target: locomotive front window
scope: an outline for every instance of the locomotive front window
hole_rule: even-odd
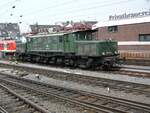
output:
[[[31,38],[28,38],[28,42],[32,41],[31,40]]]

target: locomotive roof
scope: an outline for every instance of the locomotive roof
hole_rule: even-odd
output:
[[[53,33],[49,34],[43,34],[45,35],[40,34],[32,36],[26,36],[29,38],[35,38],[38,37],[36,38],[40,37],[44,37],[57,36],[61,36],[65,34],[66,33]]]
[[[94,43],[107,42],[118,42],[114,40],[81,40],[83,41],[80,40],[75,42],[79,43],[83,43],[86,42],[90,43]]]
[[[91,29],[88,30],[80,30],[72,31],[65,34],[69,34],[72,33],[85,32],[94,32],[98,30],[94,29],[93,30]]]
[[[75,31],[63,32],[56,33],[44,34],[39,34],[31,36],[27,36],[27,38],[33,38],[44,37],[57,36],[62,36],[66,34],[76,33],[85,32],[93,32],[97,30],[83,30],[85,31],[77,30],[79,31]]]

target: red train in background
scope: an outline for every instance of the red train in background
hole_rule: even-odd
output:
[[[14,40],[0,40],[0,52],[7,54],[10,54],[11,55],[12,53],[13,55],[16,50],[16,41]]]

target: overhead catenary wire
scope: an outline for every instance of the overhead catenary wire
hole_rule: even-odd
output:
[[[29,15],[41,12],[46,11],[46,10],[58,7],[60,7],[64,6],[62,7],[75,3],[75,0],[68,0],[70,1],[66,1],[61,3],[52,4],[52,6],[47,6],[49,7],[39,9],[34,11],[28,12],[30,13],[26,13],[23,15]],[[105,1],[110,1],[108,0],[104,1],[107,2]],[[99,3],[98,1],[97,3]],[[87,3],[87,2],[86,1],[86,3]],[[103,2],[103,3],[104,3],[104,2]]]
[[[104,7],[109,6],[115,4],[115,5],[119,5],[119,4],[131,1],[135,1],[133,0],[125,0],[121,1],[112,3],[99,5],[91,7],[81,8],[74,11],[75,10],[68,10],[70,11],[66,12],[65,13],[66,14],[67,14],[74,13],[72,14],[82,12],[89,10],[96,9],[100,7]],[[63,13],[62,13],[58,15],[57,16],[63,15],[62,14],[64,14],[64,13]],[[56,15],[53,15],[51,16],[55,16],[56,17]],[[47,16],[48,16],[48,15],[47,14]],[[66,15],[65,15],[65,16],[66,16]]]
[[[118,5],[124,3],[129,3],[127,2],[136,1],[134,0],[122,0],[120,1],[114,2],[110,2],[106,4],[97,4],[96,6],[88,7],[84,8],[86,7],[82,8],[77,8],[76,10],[74,9],[71,10],[71,9],[66,12],[61,12],[62,10],[61,11],[57,13],[57,16],[54,12],[54,14],[46,14],[45,16],[49,17],[49,15],[52,19],[53,18],[59,17],[65,15],[63,16],[68,16],[69,13],[70,15],[70,13],[75,15],[75,13],[79,13],[84,12],[90,10],[96,9],[100,7],[107,7],[111,5],[115,5],[113,4]],[[84,13],[85,14],[80,15],[80,16],[84,15],[88,15]],[[31,15],[31,16],[35,16],[33,15],[35,14]]]
[[[4,4],[0,5],[1,11],[2,11],[2,7],[4,9],[4,11],[0,13],[0,15],[3,15],[4,16],[5,14],[8,14],[9,11],[11,7],[11,9],[15,9],[16,6],[14,5],[15,2],[19,1],[19,0],[12,0],[5,3]],[[13,15],[11,12],[9,14],[11,15],[12,14]],[[3,7],[4,7],[4,8]]]
[[[39,9],[28,13],[23,14],[26,15],[31,15],[37,13],[42,12],[49,9],[58,7],[59,6],[59,7],[62,6],[71,4],[73,2],[69,2],[68,4],[68,1],[66,2],[54,4],[51,6],[47,6],[49,7]],[[74,0],[69,0],[72,1]],[[59,4],[60,5],[58,5],[58,4]]]
[[[68,17],[68,14],[80,14],[81,16],[84,15],[88,15],[85,13],[83,13],[89,10],[93,10],[98,8],[101,7],[107,7],[113,5],[117,5],[123,3],[127,3],[135,0],[122,0],[111,2],[108,3],[108,0],[104,2],[100,2],[100,4],[98,1],[96,5],[92,4],[95,6],[88,6],[91,4],[86,4],[90,2],[88,2],[87,1],[85,5],[90,7],[85,7],[77,8],[79,7],[72,8],[68,10],[63,12],[63,7],[60,6],[66,6],[72,3],[74,3],[74,0],[68,0],[70,1],[60,2],[62,3],[52,4],[54,5],[41,9],[43,8],[33,11],[32,11],[28,13],[23,13],[23,12],[17,15],[14,15],[13,18],[20,18],[19,15],[23,15],[23,19],[26,18],[33,17],[37,16],[37,19],[39,14],[39,16],[42,15],[44,16],[42,17],[46,16],[47,18],[51,17],[52,18],[56,18],[61,16],[65,16],[67,15]],[[51,9],[50,13],[45,14],[40,14],[43,12],[48,10],[49,9],[51,8],[52,10]],[[51,12],[51,11],[56,9],[58,8],[60,9],[59,12],[55,13],[56,12],[52,13]]]
[[[3,11],[2,13],[0,13],[2,15],[4,16],[5,14],[8,14],[9,11],[10,9],[6,8],[9,7],[10,8],[10,5],[12,5],[12,3],[16,2],[21,0],[12,0],[5,3],[3,5],[1,5],[1,9],[2,7],[5,7],[4,9],[5,9],[5,11]],[[36,11],[33,11],[29,13],[26,13],[30,15],[30,14],[35,14],[36,12],[38,13],[43,11],[49,8],[54,8],[57,7],[56,3],[55,5],[53,5],[53,7],[48,7],[43,9],[40,9]],[[67,2],[64,2],[58,5],[64,5],[67,4],[68,1]],[[10,16],[13,16],[14,14],[13,14],[10,12]],[[23,17],[23,15],[22,14],[20,14],[20,17]],[[16,6],[12,6],[12,8],[15,8]],[[73,1],[73,0],[70,0],[70,1]],[[10,18],[9,16],[8,18]],[[71,2],[70,3],[71,3]],[[58,3],[57,3],[58,4]],[[22,16],[21,15],[22,15]],[[15,17],[16,17],[16,16]]]
[[[96,6],[89,7],[83,8],[81,8],[77,7],[75,11],[82,11],[86,10],[93,9],[101,7],[109,6],[115,4],[119,4],[123,2],[129,2],[134,0],[120,0],[122,1],[112,2],[106,3],[106,1],[104,2],[100,2],[98,5],[98,1]],[[74,2],[67,3],[69,2],[65,2],[63,3],[58,5],[58,4],[53,6],[42,9],[40,9],[36,11],[24,14],[24,16],[28,16],[31,15],[32,16],[37,13],[40,14],[40,12],[42,12],[48,9],[53,8],[55,9],[59,7],[59,8],[64,5],[65,5],[65,6],[70,4]],[[75,9],[69,9],[69,12],[71,12]],[[87,6],[92,4],[86,4]],[[60,12],[62,11],[64,10],[60,10]],[[103,5],[100,5],[101,4]]]
[[[4,8],[4,10],[8,8],[9,7],[11,7],[9,6],[16,2],[20,0],[8,0],[10,1],[3,3],[1,6],[0,4],[1,12]]]
[[[16,2],[18,0],[9,0],[8,2],[4,3],[1,5],[0,6],[1,10],[4,6],[5,7],[13,2]]]

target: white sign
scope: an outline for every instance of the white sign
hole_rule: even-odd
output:
[[[125,13],[120,15],[116,15],[112,16],[113,15],[109,16],[109,20],[114,20],[127,19],[141,17],[150,16],[150,9],[147,11],[146,11],[135,13],[131,13],[127,14]]]

